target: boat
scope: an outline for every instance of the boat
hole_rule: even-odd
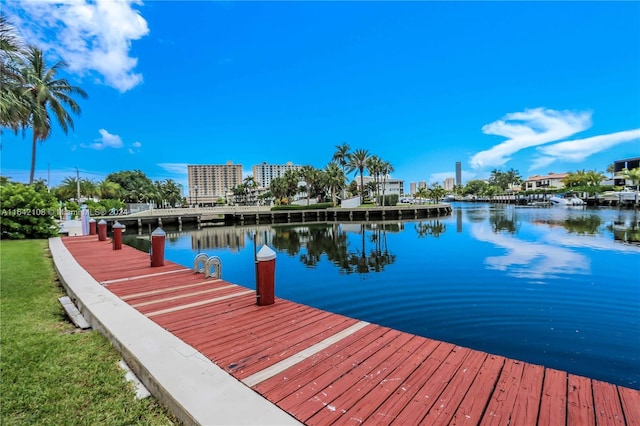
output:
[[[582,206],[586,205],[585,201],[580,198],[574,193],[558,193],[551,197],[549,200],[552,205],[559,206]]]
[[[637,202],[640,198],[640,192],[632,190],[631,188],[624,188],[623,190],[617,191],[608,191],[601,194],[597,197],[607,201],[630,202]]]

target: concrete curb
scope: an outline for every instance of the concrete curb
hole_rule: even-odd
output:
[[[93,328],[102,333],[122,355],[125,361],[154,397],[186,425],[300,425],[297,420],[228,374],[196,350],[143,315],[103,287],[80,266],[59,238],[49,239],[49,246],[58,275],[68,294]]]

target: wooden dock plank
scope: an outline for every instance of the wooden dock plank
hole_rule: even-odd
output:
[[[392,423],[400,425],[415,424],[420,424],[429,411],[437,402],[451,379],[459,370],[472,351],[456,345],[443,362],[438,370],[433,373],[423,384],[413,398],[396,417]]]
[[[373,355],[384,348],[392,341],[398,337],[397,332],[386,328],[384,333],[380,338],[370,341],[368,345],[360,351],[356,353],[351,357],[336,365],[330,370],[315,378],[312,382],[308,383],[294,394],[282,400],[278,405],[305,422],[312,416],[319,411],[324,409],[329,410],[337,409],[331,403],[332,398],[330,393],[331,389],[338,380],[345,375],[355,369],[360,369],[363,364]],[[339,387],[344,390],[343,383]]]
[[[506,359],[503,357],[492,355],[488,355],[485,359],[465,397],[458,407],[453,417],[451,424],[462,425],[475,425],[480,424],[480,422],[495,388]]]
[[[567,420],[568,424],[572,425],[591,426],[595,425],[595,417],[593,405],[593,398],[591,380],[587,378],[571,374],[568,375],[568,386],[567,401],[568,405],[567,414]]]
[[[321,374],[326,369],[331,369],[335,363],[339,362],[364,346],[366,342],[364,338],[366,336],[376,338],[381,335],[385,331],[373,325],[369,325],[364,328],[341,340],[336,343],[296,364],[278,374],[271,377],[253,386],[253,389],[264,395],[267,395],[277,401],[292,393],[301,385],[312,379],[309,373],[314,373]]]
[[[397,364],[392,372],[389,373],[388,377],[378,383],[368,394],[366,400],[352,408],[340,418],[339,422],[346,424],[361,424],[366,422],[379,409],[380,405],[398,390],[403,387],[405,381],[424,361],[435,349],[441,342],[429,339],[418,338],[416,350],[411,351],[411,347],[407,347],[409,353],[406,359],[402,362]]]
[[[507,359],[503,368],[499,379],[481,422],[482,425],[500,425],[509,424],[516,398],[522,379],[525,363],[518,361]]]
[[[331,357],[301,363],[284,373],[289,379],[285,382],[281,382],[282,386],[274,389],[270,392],[265,394],[271,401],[277,401],[279,406],[284,408],[287,404],[294,406],[298,403],[302,403],[316,393],[316,388],[324,388],[322,381],[329,383],[332,378],[338,377],[348,368],[353,368],[363,356],[363,352],[372,351],[371,342],[384,339],[384,335],[390,330],[375,326],[367,326],[363,331],[355,334],[354,339],[348,339],[351,343]]]
[[[518,391],[514,405],[514,409],[511,418],[511,424],[525,426],[529,425],[536,426],[538,419],[541,396],[543,385],[544,367],[527,363],[525,363],[521,382]]]
[[[383,423],[390,424],[397,419],[399,415],[407,405],[409,405],[417,393],[421,390],[424,383],[439,369],[450,354],[456,347],[449,343],[441,342],[424,360],[402,384],[398,389],[377,408],[375,413],[369,417],[370,421],[377,423]]]
[[[553,426],[566,424],[567,394],[567,373],[553,369],[546,368],[544,373],[543,386],[539,410],[538,423],[539,426]]]
[[[638,390],[617,386],[623,411],[627,425],[640,425],[640,391]]]
[[[625,425],[625,420],[617,388],[615,385],[596,380],[592,380],[593,392],[594,409],[596,416],[596,423],[598,426],[619,425]]]
[[[452,418],[468,391],[478,373],[488,354],[477,351],[472,351],[455,374],[432,408],[422,420],[420,424],[427,424],[433,426],[440,425],[445,426],[451,424]]]
[[[337,422],[339,417],[349,417],[349,411],[355,406],[368,403],[368,394],[374,388],[376,384],[386,379],[399,363],[404,362],[409,355],[421,344],[420,339],[414,339],[414,336],[397,332],[396,337],[380,350],[363,362],[357,368],[350,371],[335,381],[330,387],[323,390],[322,395],[325,400],[330,401],[331,406],[336,408],[331,410],[321,410],[306,421],[307,424],[329,425]],[[345,389],[350,390],[345,393]]]

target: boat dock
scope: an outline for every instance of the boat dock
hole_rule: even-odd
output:
[[[58,273],[69,294],[91,325],[109,338],[153,395],[186,424],[262,424],[355,425],[359,424],[494,425],[640,425],[640,391],[403,332],[277,298],[274,305],[257,306],[255,290],[193,272],[190,268],[167,261],[160,267],[151,268],[148,254],[126,246],[113,251],[111,243],[93,236],[53,238],[49,242]],[[181,366],[191,361],[197,370],[190,376]],[[172,348],[163,347],[165,341],[171,341]]]
[[[272,210],[268,207],[243,206],[227,207],[209,207],[176,209],[155,209],[123,216],[108,216],[100,217],[108,222],[109,227],[117,221],[129,228],[136,228],[139,233],[147,231],[148,227],[165,226],[172,226],[180,229],[184,226],[202,227],[215,225],[295,223],[320,222],[346,222],[380,220],[408,220],[450,215],[452,211],[451,204],[430,204],[428,205],[415,205],[357,208],[335,208],[311,210]]]

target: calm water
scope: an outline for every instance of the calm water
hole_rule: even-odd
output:
[[[255,289],[253,250],[266,243],[278,253],[276,264],[276,296],[392,328],[598,379],[640,390],[640,214],[631,210],[604,209],[530,208],[454,203],[452,216],[431,220],[359,224],[311,224],[209,228],[184,233],[170,232],[166,250],[166,258],[190,267],[198,251],[222,258],[224,280]]]

